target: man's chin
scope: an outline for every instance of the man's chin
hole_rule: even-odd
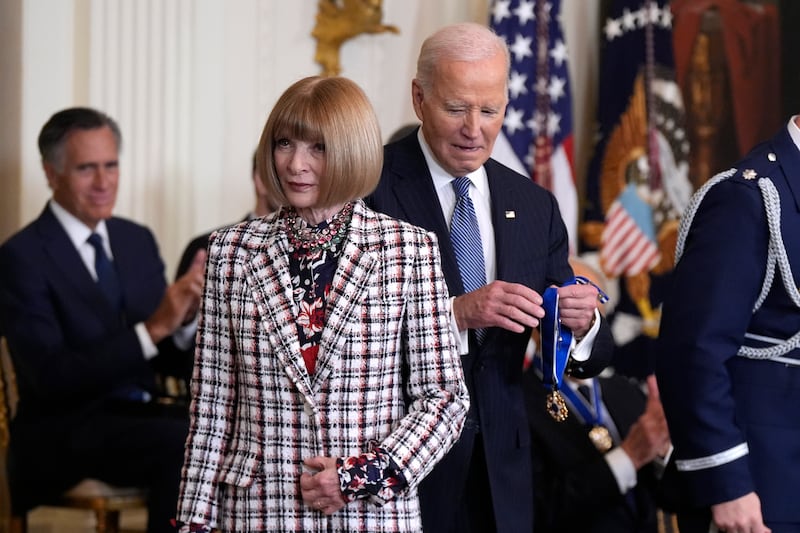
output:
[[[476,170],[481,167],[486,160],[484,159],[478,159],[467,162],[461,161],[457,167],[458,171],[455,175],[459,176],[463,176],[475,171]]]
[[[454,160],[458,165],[460,167],[476,169],[482,165],[488,158],[490,154],[482,149],[480,150],[462,150],[455,154]]]
[[[94,219],[99,221],[100,220],[105,220],[112,217],[113,213],[113,209],[105,209],[101,210],[97,210],[92,213]]]

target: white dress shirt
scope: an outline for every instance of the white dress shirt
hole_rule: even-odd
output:
[[[487,285],[496,280],[496,252],[491,212],[491,199],[486,169],[482,166],[466,175],[472,183],[469,194],[474,206],[480,232],[483,251],[486,280]],[[451,175],[437,162],[425,140],[421,127],[417,132],[417,137],[433,181],[445,219],[450,223],[457,199],[451,182],[457,177]],[[577,344],[573,338],[570,355],[575,361],[584,361],[589,358],[593,342],[599,329],[600,320],[598,311],[595,309],[595,319],[591,329]],[[451,330],[454,332],[460,355],[468,354],[468,330],[459,330],[455,317],[452,303],[455,297],[451,297],[450,304]]]
[[[81,257],[88,271],[95,281],[97,281],[97,274],[95,268],[95,250],[87,240],[92,233],[98,233],[102,238],[104,248],[109,259],[113,261],[113,255],[110,244],[110,240],[105,222],[101,220],[93,230],[61,206],[52,198],[49,203],[49,207],[56,218],[62,226]],[[149,360],[159,354],[158,349],[152,340],[143,322],[139,322],[134,326],[144,357]]]

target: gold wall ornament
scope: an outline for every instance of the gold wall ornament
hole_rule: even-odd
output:
[[[651,219],[658,249],[658,263],[639,272],[625,271],[619,273],[613,254],[609,254],[610,265],[603,260],[603,233],[608,220],[583,223],[579,233],[586,244],[601,249],[601,268],[607,277],[621,276],[626,290],[643,320],[641,333],[652,338],[658,337],[660,310],[654,307],[650,299],[651,275],[661,275],[672,269],[680,215],[691,194],[693,187],[688,176],[688,153],[682,142],[679,107],[669,97],[672,93],[671,71],[656,66],[653,75],[655,81],[651,82],[652,113],[655,118],[655,129],[652,139],[649,134],[647,81],[643,71],[636,77],[633,91],[618,123],[610,133],[603,156],[599,181],[599,203],[603,213],[607,215],[612,205],[626,189],[633,190]],[[658,166],[662,178],[659,183],[651,181],[653,162]],[[651,162],[653,147],[656,160]]]
[[[363,33],[375,34],[389,32],[399,34],[397,26],[382,24],[382,0],[319,0],[315,26],[311,34],[317,41],[315,61],[322,65],[322,76],[337,76],[341,71],[339,55],[340,48],[345,41]]]

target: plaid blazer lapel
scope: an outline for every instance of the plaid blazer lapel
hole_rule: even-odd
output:
[[[366,208],[362,202],[357,202],[351,222],[351,229],[340,259],[332,284],[325,326],[323,330],[317,364],[317,370],[313,378],[312,385],[315,390],[326,380],[343,352],[351,330],[361,320],[357,317],[353,317],[354,311],[360,308],[370,285],[369,280],[379,260],[369,250],[379,243],[379,229],[376,223],[368,218]]]
[[[245,264],[245,274],[252,289],[252,298],[259,314],[262,318],[260,326],[264,331],[264,338],[271,344],[272,352],[268,357],[276,357],[289,377],[296,385],[299,391],[313,403],[313,396],[310,377],[300,354],[300,346],[297,330],[297,310],[292,293],[292,285],[288,259],[288,244],[283,236],[266,234],[265,241],[269,245],[254,249]],[[267,231],[276,232],[276,224]]]

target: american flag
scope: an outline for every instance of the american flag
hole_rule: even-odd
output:
[[[573,141],[571,100],[568,71],[567,50],[560,21],[560,0],[493,0],[490,9],[490,26],[499,35],[506,39],[511,53],[511,64],[509,80],[509,101],[501,134],[496,143],[493,156],[504,164],[532,178],[555,195],[570,238],[570,249],[576,252],[578,213],[578,202],[573,167]]]
[[[602,236],[603,245],[601,249],[600,260],[605,274],[617,277],[623,274],[636,274],[649,271],[657,265],[661,258],[650,208],[640,197],[634,184],[625,188],[618,198],[611,204],[606,214],[606,223]]]
[[[667,222],[678,218],[691,193],[691,186],[688,180],[688,145],[683,127],[680,91],[674,82],[671,27],[672,15],[667,0],[613,0],[603,27],[604,46],[599,81],[598,140],[587,178],[587,198],[584,222],[604,221],[600,242],[589,246],[599,246],[601,266],[608,277],[633,276],[653,269],[661,258],[658,236],[661,227]],[[623,169],[626,181],[604,213],[602,198],[609,196],[602,187],[617,188],[624,163],[630,168]],[[643,96],[639,97],[636,80],[643,77]],[[627,162],[624,155],[634,153],[645,154]]]
[[[655,354],[653,350],[658,333],[661,302],[669,290],[672,255],[680,217],[692,194],[688,162],[689,136],[685,126],[682,94],[674,79],[672,13],[669,0],[608,0],[601,31],[601,54],[599,70],[596,143],[586,178],[581,232],[583,251],[599,254],[601,268],[618,296],[612,313],[608,316],[615,342],[614,365],[617,373],[642,378],[654,371]]]

